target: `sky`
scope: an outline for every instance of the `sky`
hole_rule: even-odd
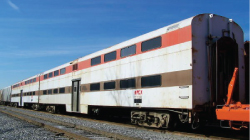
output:
[[[179,0],[173,1],[167,0],[0,0],[0,89],[11,85],[22,80],[38,74],[81,57],[95,52],[157,29],[193,16],[204,13],[212,13],[231,18],[241,26],[244,32],[244,41],[249,39],[249,0],[243,0]]]

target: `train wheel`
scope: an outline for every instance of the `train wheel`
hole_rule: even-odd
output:
[[[200,126],[199,118],[195,119],[194,119],[191,125],[191,127],[193,130],[197,130]]]

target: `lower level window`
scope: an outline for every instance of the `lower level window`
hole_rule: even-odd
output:
[[[65,88],[60,88],[59,91],[59,93],[65,93]]]
[[[105,82],[104,85],[104,89],[106,90],[111,89],[115,89],[115,81],[111,81],[113,82]]]
[[[90,84],[90,91],[100,90],[100,83],[96,83],[94,84]]]
[[[47,94],[47,90],[44,90],[43,93],[43,95],[46,95]]]
[[[161,86],[161,75],[155,75],[153,76],[142,77],[141,79],[141,87],[152,87]]]

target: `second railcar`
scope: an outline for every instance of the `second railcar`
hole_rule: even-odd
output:
[[[1,104],[6,105],[10,105],[11,101],[11,86],[10,86],[3,88],[1,91],[0,96],[1,100]]]

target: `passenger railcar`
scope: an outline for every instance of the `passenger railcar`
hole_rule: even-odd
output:
[[[0,90],[0,100],[1,104],[6,105],[10,105],[11,101],[11,86],[7,86],[9,87],[6,87]]]
[[[243,32],[240,26],[231,19],[217,15],[211,14],[201,14],[159,29],[137,37],[62,65],[17,83],[12,88],[12,98],[11,102],[19,106],[31,106],[35,109],[39,109],[45,107],[48,111],[55,112],[56,108],[65,107],[67,112],[76,112],[88,114],[99,114],[100,110],[113,109],[125,109],[131,111],[131,123],[152,127],[160,127],[167,128],[177,118],[184,123],[192,123],[193,128],[197,128],[195,125],[203,119],[208,119],[215,118],[215,106],[219,104],[224,104],[223,99],[226,98],[228,84],[232,76],[235,67],[239,67],[239,76],[236,90],[234,98],[242,102],[245,100],[244,57]]]

